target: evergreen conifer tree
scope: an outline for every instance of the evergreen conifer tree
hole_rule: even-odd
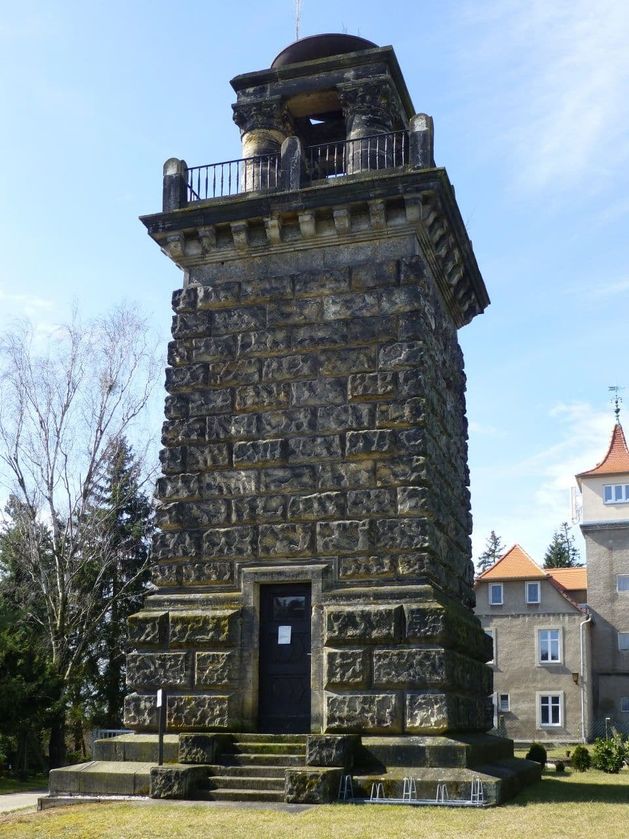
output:
[[[500,537],[498,537],[493,529],[487,539],[485,549],[482,554],[478,557],[477,566],[479,573],[482,573],[498,561],[504,552],[505,547]]]
[[[563,522],[558,530],[554,532],[552,539],[544,555],[544,568],[559,568],[576,567],[581,566],[579,552],[574,541],[574,537],[567,522]]]

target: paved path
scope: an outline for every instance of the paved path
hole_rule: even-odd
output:
[[[32,808],[37,806],[37,801],[41,796],[49,794],[47,789],[41,789],[27,792],[0,794],[0,813],[25,808]]]

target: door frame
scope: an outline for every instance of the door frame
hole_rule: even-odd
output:
[[[310,584],[311,590],[311,717],[310,732],[315,733],[323,732],[323,617],[322,594],[324,587],[324,577],[329,576],[330,568],[328,562],[304,566],[249,567],[241,569],[242,580],[243,612],[241,645],[242,653],[242,721],[244,730],[258,731],[259,673],[260,609],[260,586],[273,584]]]

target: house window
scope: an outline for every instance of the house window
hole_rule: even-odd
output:
[[[629,574],[618,574],[617,577],[617,591],[622,592],[629,591]]]
[[[629,503],[629,484],[612,484],[612,485],[603,485],[603,499],[605,504]]]
[[[492,639],[492,658],[486,663],[491,664],[495,664],[496,660],[496,631],[493,629],[484,629],[485,633]]]
[[[500,713],[509,712],[510,708],[510,699],[509,694],[498,694],[498,707]]]
[[[503,605],[503,587],[502,583],[491,583],[489,586],[489,602],[491,606],[499,605]]]
[[[562,693],[552,693],[550,694],[539,694],[539,726],[562,726]]]
[[[623,713],[629,713],[629,697],[621,697],[620,702],[620,711]]]
[[[539,604],[541,599],[540,584],[539,582],[526,582],[525,586],[526,604]]]
[[[618,647],[619,651],[629,652],[629,632],[618,632]]]
[[[560,645],[560,629],[544,629],[538,631],[538,650],[539,662],[543,664],[561,662]]]

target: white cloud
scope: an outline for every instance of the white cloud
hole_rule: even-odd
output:
[[[476,70],[485,73],[490,107],[501,110],[496,120],[504,135],[494,138],[501,146],[508,141],[518,184],[528,190],[543,190],[552,183],[554,192],[559,186],[597,188],[597,182],[614,178],[619,168],[629,157],[629,98],[626,94],[629,82],[629,4],[624,0],[601,0],[596,5],[587,0],[509,0],[505,0],[489,10],[475,3],[468,8],[467,20],[485,34],[475,55],[466,59],[479,62]]]

